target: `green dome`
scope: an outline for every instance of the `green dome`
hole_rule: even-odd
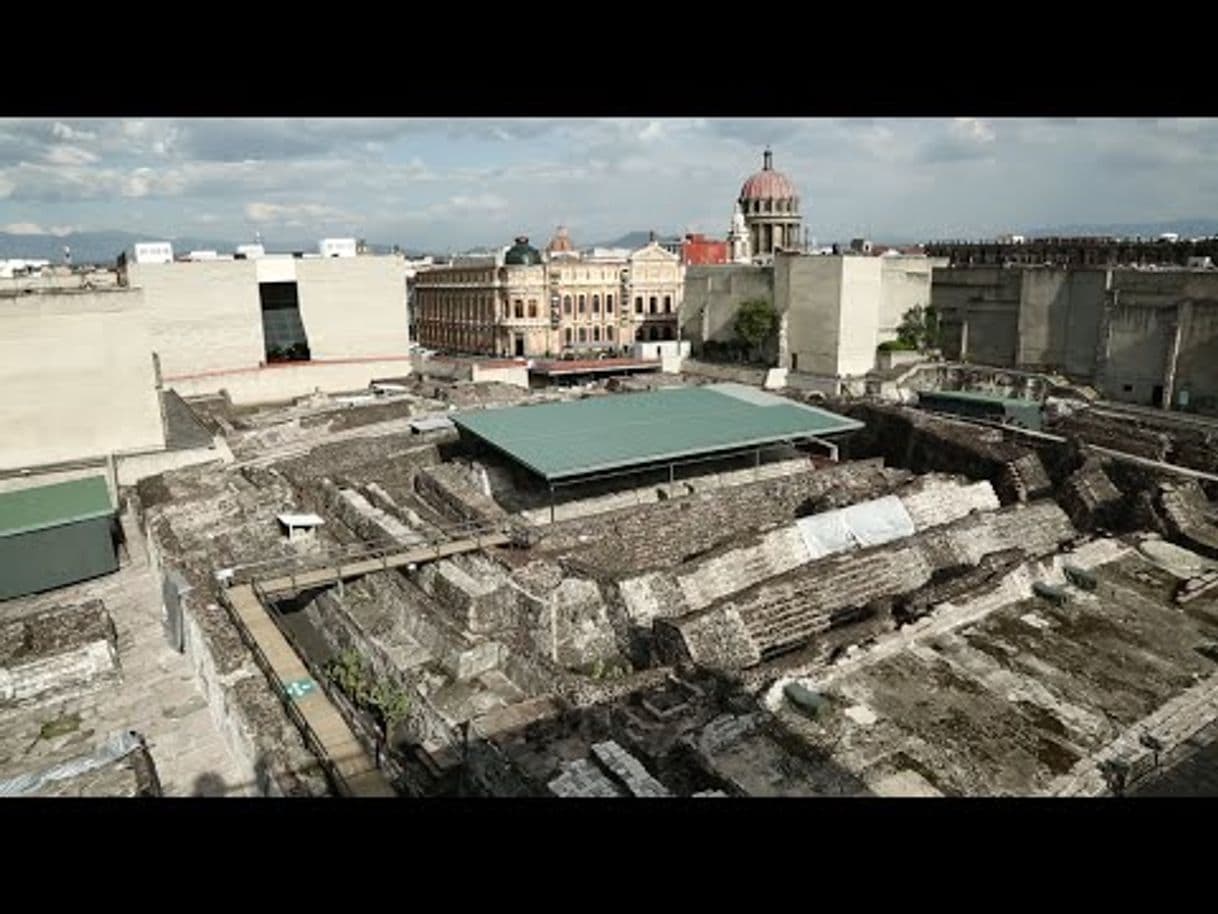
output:
[[[528,237],[520,236],[515,239],[515,243],[506,253],[504,259],[505,265],[537,265],[543,262],[539,251],[528,244]]]

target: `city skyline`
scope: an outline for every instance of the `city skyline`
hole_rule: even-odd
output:
[[[774,167],[788,175],[802,194],[805,227],[818,240],[865,236],[899,241],[992,235],[1042,225],[1190,220],[1213,212],[1218,201],[1218,119],[1030,119],[964,118],[743,119],[691,118],[579,119],[49,119],[0,121],[0,230],[14,235],[119,230],[155,236],[304,238],[347,234],[418,249],[454,249],[505,244],[522,232],[542,243],[558,224],[567,225],[576,244],[598,243],[645,228],[726,235],[741,181],[759,167],[764,146],[774,149]]]

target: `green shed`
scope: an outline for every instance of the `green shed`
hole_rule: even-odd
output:
[[[923,409],[989,420],[1003,424],[1011,424],[1039,432],[1043,426],[1041,402],[1032,400],[1008,398],[979,392],[943,391],[923,391],[918,394],[918,405]]]
[[[97,476],[60,483],[0,493],[0,600],[53,589],[115,571],[118,567],[115,539],[115,509],[104,477]]]

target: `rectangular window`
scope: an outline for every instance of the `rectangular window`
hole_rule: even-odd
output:
[[[578,330],[578,338],[580,343],[586,342],[586,328],[580,327]]]
[[[612,294],[607,294],[605,301],[605,310],[606,314],[611,314],[613,311],[613,298],[614,298]]]
[[[297,284],[293,282],[259,283],[266,362],[270,363],[288,361],[306,361],[310,359],[308,340],[299,310]]]
[[[522,300],[518,299],[514,301],[514,314],[516,318],[524,318],[524,305]]]
[[[578,302],[577,309],[579,314],[584,314],[586,311],[586,306],[585,295],[581,294],[578,297]]]
[[[538,315],[536,299],[530,299],[528,302],[528,316],[535,319]]]
[[[594,326],[592,330],[592,338],[594,342],[600,342],[600,329],[598,326]]]
[[[635,314],[643,314],[643,300],[642,296],[636,296],[635,301]]]

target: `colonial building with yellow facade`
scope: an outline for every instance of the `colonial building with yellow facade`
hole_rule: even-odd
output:
[[[679,257],[663,249],[654,241],[635,251],[607,250],[575,251],[565,230],[560,228],[543,255],[522,236],[497,256],[455,258],[452,262],[420,271],[414,279],[412,319],[418,343],[436,349],[501,356],[552,357],[567,353],[619,352],[636,341],[677,339],[679,310],[684,286],[684,267]]]

